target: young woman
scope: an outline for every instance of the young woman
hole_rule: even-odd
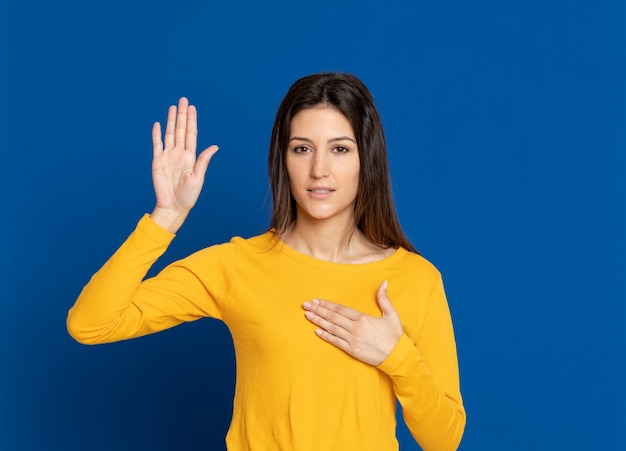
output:
[[[141,336],[203,317],[219,318],[228,325],[235,345],[237,372],[233,417],[226,439],[228,450],[398,450],[395,417],[396,398],[401,402],[404,419],[416,440],[424,450],[456,450],[464,430],[465,413],[461,399],[454,334],[439,271],[415,252],[401,231],[392,201],[383,128],[371,96],[365,85],[352,75],[325,73],[302,78],[292,86],[278,109],[269,148],[269,173],[273,199],[273,215],[268,233],[248,239],[235,237],[228,243],[209,247],[168,266],[156,277],[143,280],[152,263],[164,252],[198,198],[209,162],[218,147],[210,146],[196,158],[197,111],[183,98],[169,109],[163,146],[159,123],[153,125],[153,178],[157,201],[152,214],[143,216],[134,232],[85,287],[68,316],[68,328],[74,339],[87,344],[104,343]]]

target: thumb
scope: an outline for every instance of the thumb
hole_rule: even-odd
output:
[[[377,292],[377,301],[380,308],[383,314],[383,317],[386,317],[396,312],[387,295],[388,281],[386,280],[381,283],[381,284]]]
[[[194,169],[197,177],[204,179],[205,175],[211,159],[218,150],[218,146],[213,145],[201,152],[197,159]]]

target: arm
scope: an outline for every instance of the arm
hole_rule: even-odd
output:
[[[405,332],[390,354],[378,367],[392,379],[396,395],[402,406],[404,419],[413,436],[424,450],[455,450],[459,445],[464,431],[466,416],[461,397],[458,366],[455,342],[451,319],[441,279],[438,273],[434,280],[431,292],[428,298],[420,332]]]
[[[222,319],[223,301],[227,298],[233,271],[235,255],[233,246],[229,243],[204,249],[168,266],[155,277],[143,280],[148,270],[167,247],[174,236],[159,226],[146,215],[139,222],[138,226],[125,242],[86,285],[68,315],[67,322],[70,335],[78,341],[85,344],[107,343],[141,336],[169,328],[186,321],[192,321],[202,317],[210,317]]]
[[[181,97],[178,109],[173,106],[169,108],[164,148],[161,139],[160,123],[153,126],[153,155],[152,172],[157,204],[150,218],[143,218],[135,231],[124,244],[94,276],[82,292],[68,316],[68,330],[75,339],[84,343],[97,343],[108,342],[141,335],[166,328],[190,319],[202,316],[208,313],[181,298],[190,299],[187,290],[202,291],[202,282],[188,269],[174,265],[168,270],[169,280],[163,276],[142,284],[143,279],[151,266],[166,249],[198,198],[210,159],[217,150],[216,146],[209,147],[196,159],[197,117],[195,107],[188,105],[187,99]],[[182,294],[175,291],[182,285],[175,283],[172,273],[186,281]],[[169,314],[162,310],[163,294],[170,299]]]
[[[420,332],[405,333],[398,314],[389,300],[385,281],[378,290],[377,298],[383,317],[376,318],[335,303],[323,300],[317,300],[305,303],[306,317],[319,327],[316,331],[319,337],[363,362],[376,366],[391,378],[396,395],[402,406],[405,420],[415,439],[424,450],[453,450],[458,447],[465,425],[465,413],[460,395],[457,359],[451,320],[441,281],[438,273],[428,299]]]

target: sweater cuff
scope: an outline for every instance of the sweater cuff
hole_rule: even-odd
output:
[[[406,364],[407,360],[411,357],[411,354],[418,354],[414,343],[410,337],[404,332],[393,349],[386,359],[376,367],[390,376],[396,374],[401,367]]]
[[[146,213],[139,221],[136,228],[137,232],[159,242],[165,242],[168,244],[174,239],[175,235],[164,229],[151,219],[151,215]]]

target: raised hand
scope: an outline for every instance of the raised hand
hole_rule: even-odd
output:
[[[382,317],[374,317],[330,301],[317,299],[303,304],[306,318],[317,326],[316,333],[322,339],[361,361],[376,366],[383,362],[391,352],[403,333],[403,328],[398,314],[391,303],[387,295],[387,281],[383,281],[377,292],[377,300],[382,313]]]
[[[174,234],[182,224],[199,197],[210,160],[219,148],[214,145],[207,148],[196,158],[197,138],[197,112],[194,106],[189,104],[187,99],[183,97],[179,100],[178,107],[170,106],[168,114],[164,140],[164,147],[161,137],[161,126],[157,121],[152,128],[153,153],[152,172],[153,182],[156,198],[156,206],[151,216],[156,223]]]

